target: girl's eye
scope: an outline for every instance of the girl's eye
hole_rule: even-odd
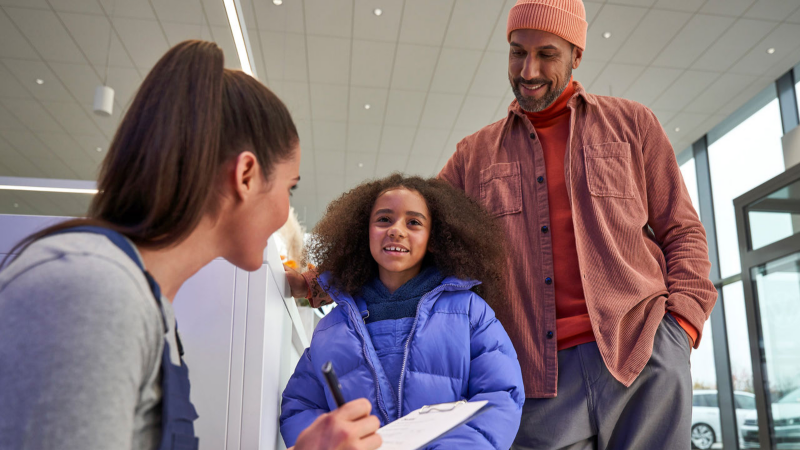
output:
[[[377,222],[389,222],[389,218],[385,216],[384,216],[377,218]]]
[[[419,221],[415,219],[413,219],[408,223],[411,225],[421,225],[423,224]]]

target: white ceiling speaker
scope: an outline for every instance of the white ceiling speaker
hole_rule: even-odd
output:
[[[94,101],[94,112],[99,115],[105,117],[110,117],[113,112],[114,94],[114,90],[110,87],[103,85],[96,87]]]

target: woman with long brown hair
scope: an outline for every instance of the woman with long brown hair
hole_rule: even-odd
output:
[[[299,180],[300,147],[297,132],[287,108],[273,93],[249,75],[223,68],[223,53],[215,43],[188,40],[168,50],[146,77],[117,130],[101,169],[97,189],[87,218],[71,220],[36,233],[20,243],[21,253],[0,274],[0,448],[31,449],[57,448],[104,449],[197,449],[193,423],[197,415],[189,399],[189,375],[182,358],[171,301],[183,283],[211,260],[221,256],[245,271],[260,268],[269,236],[287,220],[290,191]],[[297,448],[378,448],[377,419],[369,416],[370,403],[358,400],[313,423],[298,442]]]

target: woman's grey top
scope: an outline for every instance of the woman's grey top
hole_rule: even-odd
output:
[[[161,313],[144,276],[133,261],[104,236],[85,233],[69,233],[41,239],[33,244],[0,274],[0,449],[157,449],[160,438],[161,406],[160,367],[165,335]],[[175,320],[171,302],[162,297],[163,310],[169,327],[168,337],[174,363],[179,364],[174,332]]]

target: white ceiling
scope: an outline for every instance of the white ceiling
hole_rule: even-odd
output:
[[[442,167],[461,138],[504,116],[512,98],[507,79],[506,17],[515,0],[284,0],[280,7],[267,0],[241,0],[258,77],[284,100],[297,122],[303,151],[302,182],[292,201],[305,224],[313,226],[329,201],[363,180],[398,170],[432,176]],[[0,0],[0,175],[79,179],[93,179],[104,151],[125,107],[149,68],[168,47],[188,37],[215,40],[224,49],[229,67],[238,68],[238,61],[221,0]],[[653,108],[679,152],[800,61],[800,2],[791,0],[615,0],[585,2],[590,25],[586,53],[574,77],[593,93],[631,98]],[[0,195],[0,213],[27,211],[46,214],[81,214],[87,199],[62,200],[63,194],[7,194]],[[101,118],[90,111],[95,87],[103,81],[111,31],[108,83],[117,93],[114,117]],[[383,10],[381,17],[373,14],[375,7]]]

